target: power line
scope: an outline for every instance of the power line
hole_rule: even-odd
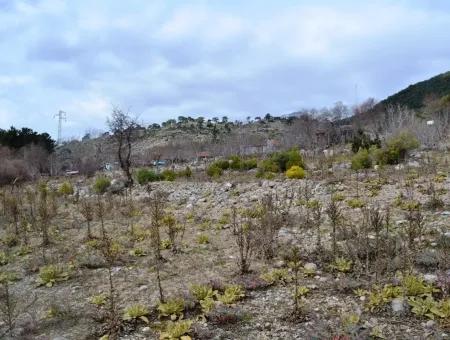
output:
[[[62,122],[63,120],[66,121],[67,115],[65,111],[59,110],[58,114],[55,114],[55,116],[53,116],[58,118],[58,136],[57,143],[60,144],[61,144],[62,140]]]

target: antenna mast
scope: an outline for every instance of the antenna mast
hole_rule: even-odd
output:
[[[57,143],[58,145],[61,144],[62,140],[62,122],[63,120],[66,121],[66,112],[59,110],[58,114],[57,114],[53,117],[57,117],[58,119],[58,136]]]

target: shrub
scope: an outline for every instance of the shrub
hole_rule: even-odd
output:
[[[233,170],[241,170],[242,168],[242,161],[240,157],[235,155],[229,157],[229,168]]]
[[[251,159],[241,161],[241,169],[244,170],[249,170],[257,168],[257,159],[253,158]]]
[[[192,171],[190,167],[188,166],[186,166],[186,168],[178,173],[177,175],[180,177],[182,177],[191,178],[192,176]]]
[[[104,194],[111,184],[111,179],[105,176],[101,176],[96,178],[93,188],[94,188],[94,192],[98,194]]]
[[[419,142],[416,137],[412,132],[404,131],[396,135],[392,136],[387,140],[386,144],[382,150],[382,152],[377,153],[377,162],[380,164],[397,164],[402,161],[404,161],[408,152],[415,149],[419,147]]]
[[[74,189],[71,183],[69,182],[65,182],[61,184],[61,185],[58,189],[58,193],[61,195],[66,196],[73,195],[74,193]]]
[[[227,160],[218,160],[213,163],[213,164],[217,166],[219,168],[223,170],[226,170],[230,168],[230,162]]]
[[[223,172],[222,168],[219,167],[214,163],[209,166],[208,167],[206,172],[209,177],[216,178],[220,177],[223,173]]]
[[[279,170],[279,171],[283,172],[295,165],[301,167],[301,168],[305,168],[305,163],[304,165],[303,159],[300,153],[297,149],[293,149],[286,151],[282,152],[278,152],[271,155],[270,159],[278,166]]]
[[[368,169],[371,168],[372,164],[372,160],[371,158],[368,150],[364,148],[362,148],[352,157],[351,164],[351,168],[354,170]]]
[[[163,171],[162,171],[161,175],[164,180],[167,181],[174,181],[176,178],[176,173],[172,170],[167,169]]]
[[[357,153],[360,149],[365,149],[367,150],[374,146],[379,148],[380,146],[381,148],[381,142],[379,138],[377,136],[376,138],[372,140],[368,135],[363,132],[363,130],[359,129],[357,133],[354,137],[352,141],[352,149],[353,153]]]
[[[146,184],[150,182],[153,182],[161,180],[162,176],[158,174],[157,175],[154,171],[147,169],[139,169],[137,172],[136,177],[139,184],[142,185]]]
[[[304,169],[299,166],[293,165],[295,166],[291,166],[286,172],[286,177],[290,179],[301,179],[305,177],[305,173]]]

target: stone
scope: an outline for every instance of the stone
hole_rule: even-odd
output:
[[[126,181],[123,179],[113,179],[111,182],[111,184],[108,189],[109,192],[114,193],[118,193],[124,190],[126,186]]]
[[[431,284],[437,281],[438,278],[437,275],[428,273],[423,276],[425,282],[429,283],[430,284]]]
[[[309,262],[311,263],[307,263],[304,265],[304,269],[308,271],[314,272],[317,271],[317,265],[314,263],[313,263]]]
[[[147,326],[147,327],[142,328],[142,332],[145,333],[150,333],[151,330],[150,327]]]
[[[405,309],[405,302],[404,298],[396,298],[392,300],[391,305],[392,311],[397,314],[399,314],[404,313]]]
[[[435,326],[435,321],[433,320],[429,320],[425,323],[425,327],[430,328],[431,328]]]

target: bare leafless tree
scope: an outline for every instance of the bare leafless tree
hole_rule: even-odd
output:
[[[111,116],[107,121],[110,130],[117,143],[117,155],[120,165],[120,166],[127,178],[128,186],[133,185],[133,180],[131,172],[131,162],[132,144],[135,130],[138,125],[136,118],[132,118],[129,112],[125,112],[121,109],[114,107]]]

